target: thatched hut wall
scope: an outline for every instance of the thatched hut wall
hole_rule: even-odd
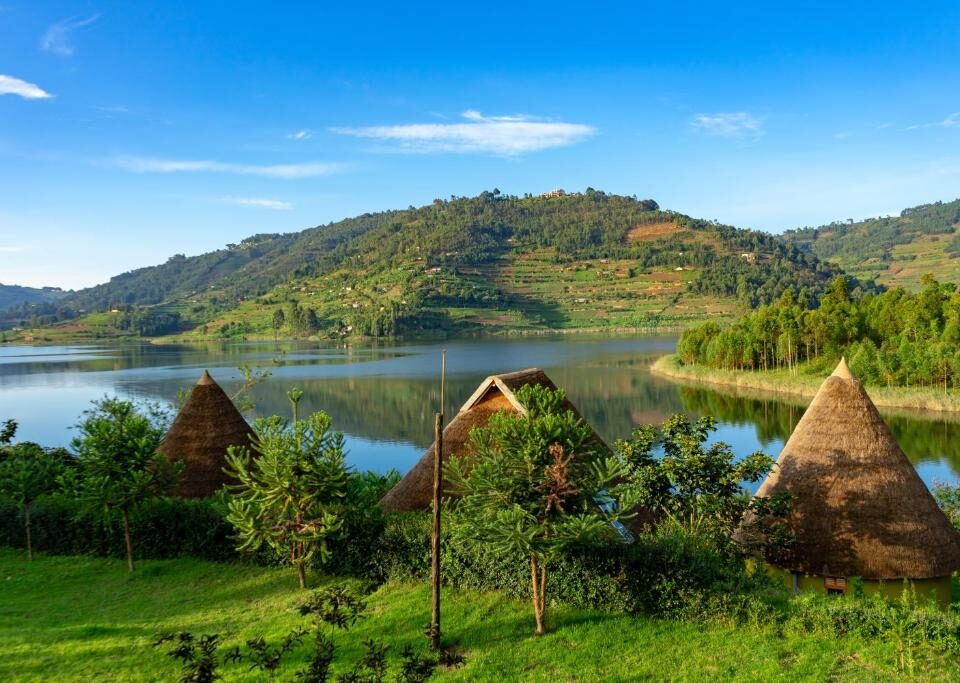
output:
[[[186,498],[200,498],[212,495],[231,479],[222,471],[226,464],[225,457],[229,446],[249,446],[252,429],[227,395],[205,370],[202,376],[178,414],[159,448],[168,458],[185,464],[173,495]]]
[[[776,466],[755,495],[762,497],[788,491],[794,498],[789,524],[796,539],[787,552],[779,554],[770,562],[801,580],[805,577],[826,577],[824,585],[835,579],[856,577],[868,581],[934,580],[949,576],[960,567],[960,538],[895,440],[861,384],[842,361],[835,372],[825,380],[779,456]]]

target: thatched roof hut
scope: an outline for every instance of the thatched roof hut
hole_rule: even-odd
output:
[[[470,455],[469,435],[472,428],[485,426],[493,414],[500,411],[508,411],[522,414],[526,411],[514,394],[521,386],[538,385],[554,389],[558,388],[542,370],[533,368],[515,372],[491,376],[486,378],[443,431],[443,454],[444,462],[449,455]],[[432,445],[399,483],[383,497],[379,504],[384,511],[401,512],[427,509],[431,506],[434,468],[434,446]],[[569,401],[565,401],[566,407],[579,416],[579,412]],[[597,440],[603,443],[598,435]]]
[[[864,388],[842,359],[833,374],[824,382],[780,454],[776,466],[755,495],[768,496],[788,490],[795,497],[789,523],[796,539],[786,554],[770,562],[794,575],[794,587],[798,575],[828,577],[858,577],[868,581],[943,578],[960,568],[960,538],[893,437]]]
[[[175,419],[159,448],[169,459],[182,461],[184,465],[174,495],[187,498],[200,498],[210,496],[231,479],[224,472],[226,450],[231,446],[249,446],[252,429],[224,391],[205,370]]]

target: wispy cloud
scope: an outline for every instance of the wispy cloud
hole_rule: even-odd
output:
[[[729,112],[731,113],[699,114],[695,115],[691,121],[692,129],[711,135],[731,138],[758,137],[765,133],[762,120],[746,112]]]
[[[442,152],[491,154],[498,156],[515,156],[551,148],[567,146],[580,142],[596,133],[596,129],[589,125],[545,120],[525,115],[497,116],[485,116],[477,110],[465,110],[460,116],[468,122],[452,123],[422,123],[382,126],[331,128],[335,133],[393,143],[401,151],[425,153]]]
[[[179,160],[124,156],[106,160],[106,165],[138,173],[224,173],[242,175],[252,175],[285,179],[297,179],[329,175],[339,172],[343,168],[341,164],[324,162],[315,162],[269,165],[242,164],[207,160]]]
[[[960,127],[960,112],[954,112],[941,121],[928,123],[914,124],[906,127],[905,130],[911,130],[934,127],[946,127],[950,128],[955,127]]]
[[[27,246],[19,245],[0,245],[0,254],[13,254],[25,252],[29,249]]]
[[[62,57],[68,58],[73,56],[74,49],[70,39],[71,33],[77,30],[94,24],[99,18],[100,14],[95,14],[83,19],[73,17],[56,22],[45,31],[41,38],[40,45],[41,49],[51,52]]]
[[[312,137],[312,131],[308,129],[303,129],[287,135],[287,139],[296,140],[303,140],[308,139]]]
[[[262,198],[234,197],[225,197],[224,201],[231,204],[275,210],[285,211],[294,210],[293,204],[289,202],[277,200]]]
[[[26,99],[44,99],[51,98],[54,96],[35,84],[7,75],[0,74],[0,95],[16,95]]]

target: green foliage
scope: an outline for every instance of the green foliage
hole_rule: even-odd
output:
[[[60,478],[64,488],[85,504],[89,510],[108,516],[113,511],[120,511],[124,522],[129,570],[133,572],[133,553],[129,519],[131,510],[147,499],[163,494],[174,485],[182,464],[171,462],[157,449],[166,432],[168,417],[157,405],[147,405],[141,409],[132,402],[110,397],[94,402],[93,408],[85,412],[83,421],[77,427],[79,434],[71,443],[76,456],[76,464]]]
[[[306,635],[313,630],[313,649],[309,656],[307,667],[295,672],[296,680],[306,683],[325,683],[331,679],[331,669],[335,654],[335,644],[326,632],[326,625],[347,631],[366,611],[366,602],[353,591],[343,586],[332,586],[314,593],[297,608],[301,615],[314,617],[311,629],[297,627],[284,636],[278,645],[271,645],[262,634],[246,640],[244,650],[237,646],[222,656],[217,652],[221,644],[219,635],[195,636],[189,632],[162,635],[154,642],[155,647],[173,643],[167,654],[182,663],[182,683],[209,683],[222,678],[219,672],[220,665],[230,662],[248,663],[250,671],[258,670],[274,676],[288,656],[301,646]],[[362,642],[363,654],[353,667],[336,678],[337,683],[381,683],[386,679],[389,663],[388,646],[371,639]],[[409,644],[402,649],[400,666],[394,679],[400,683],[422,683],[431,677],[437,665],[437,660],[418,654]]]
[[[960,532],[960,485],[951,485],[941,482],[935,482],[932,492],[939,506],[956,529]]]
[[[613,539],[611,524],[633,510],[637,502],[635,490],[621,483],[625,470],[619,460],[605,449],[588,426],[564,404],[564,393],[537,386],[526,386],[519,389],[516,396],[527,411],[521,415],[502,412],[494,414],[484,428],[471,431],[473,458],[450,456],[445,468],[445,477],[455,498],[450,501],[454,510],[453,538],[469,541],[481,541],[503,557],[523,556],[529,558],[538,635],[544,632],[542,617],[545,607],[547,569],[551,561],[568,546]],[[609,497],[616,504],[602,509],[597,502],[600,496]]]
[[[170,647],[167,654],[181,663],[182,670],[179,679],[180,683],[212,683],[223,678],[217,671],[219,664],[216,653],[220,645],[220,639],[218,635],[203,635],[198,638],[188,632],[181,632],[174,634],[163,634],[154,643],[154,648],[170,643]]]
[[[736,593],[751,594],[770,587],[765,577],[748,573],[742,560],[717,551],[708,540],[674,525],[663,525],[657,528],[637,531],[635,543],[572,545],[552,559],[550,566],[550,604],[679,619],[701,614],[713,595]],[[528,601],[533,596],[528,558],[521,552],[501,554],[482,541],[462,542],[445,536],[441,548],[442,579],[445,584],[455,588],[482,591],[500,591],[513,598]],[[388,517],[383,538],[374,557],[380,575],[402,580],[427,581],[430,575],[430,517],[424,513],[404,513]]]
[[[346,498],[348,479],[342,434],[331,431],[332,420],[325,412],[316,413],[304,420],[298,419],[297,407],[302,392],[293,389],[288,395],[293,409],[293,422],[288,422],[277,416],[255,421],[252,446],[258,457],[253,458],[248,449],[231,447],[227,455],[228,473],[239,482],[232,486],[228,520],[236,527],[240,551],[256,551],[266,545],[279,557],[285,557],[296,568],[301,588],[305,587],[305,569],[315,554],[321,563],[327,560],[329,552],[328,539],[339,532],[343,524],[342,504]]]
[[[233,528],[226,522],[226,504],[217,500],[189,500],[154,497],[139,504],[130,512],[130,534],[137,539],[135,558],[165,559],[180,557],[193,557],[215,561],[238,560],[232,537]],[[89,515],[85,505],[71,496],[58,494],[39,498],[31,505],[31,520],[34,549],[45,553],[63,555],[99,555],[122,557],[126,554],[123,519],[115,511],[107,517]],[[21,508],[12,502],[0,499],[0,545],[24,548],[23,517]]]
[[[12,442],[18,428],[18,424],[15,420],[9,419],[4,421],[0,427],[0,457],[4,457],[6,448]]]
[[[34,443],[26,442],[4,447],[4,457],[0,461],[0,497],[6,497],[21,508],[24,518],[24,527],[28,558],[32,561],[32,540],[31,507],[38,498],[54,491],[58,488],[58,478],[64,470],[65,462],[62,453],[57,450],[47,450]]]
[[[808,635],[813,634],[840,637],[856,636],[869,640],[881,640],[892,644],[895,652],[894,667],[899,674],[915,674],[918,661],[927,654],[935,652],[946,652],[955,656],[960,653],[960,617],[956,612],[940,610],[934,603],[920,600],[911,584],[905,582],[900,600],[889,600],[879,596],[846,599],[812,594],[802,595],[792,600],[782,622],[782,630],[787,633]]]
[[[790,508],[790,498],[783,495],[767,499],[750,497],[742,484],[759,482],[768,474],[774,463],[773,459],[761,452],[756,452],[738,460],[728,444],[719,442],[707,445],[710,434],[716,430],[716,419],[707,415],[693,422],[685,415],[673,415],[658,429],[651,425],[639,426],[630,440],[618,440],[615,447],[628,469],[630,478],[643,492],[643,503],[649,510],[661,513],[692,536],[708,539],[719,552],[730,552],[735,549],[761,551],[780,549],[789,541],[785,520]],[[738,544],[733,539],[739,527],[741,531]],[[743,547],[748,540],[755,541],[747,548]]]
[[[941,284],[930,276],[924,276],[922,290],[914,294],[899,288],[875,295],[850,290],[850,282],[843,277],[832,281],[818,308],[809,308],[802,302],[786,296],[772,306],[759,308],[724,329],[711,322],[684,332],[677,346],[682,362],[735,370],[788,368],[796,375],[799,362],[833,361],[845,354],[852,370],[864,383],[939,388],[946,392],[960,383],[960,295],[953,284]]]

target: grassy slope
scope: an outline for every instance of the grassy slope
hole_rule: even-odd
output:
[[[787,370],[757,371],[737,371],[709,368],[698,365],[684,365],[675,353],[658,359],[651,367],[652,372],[678,381],[727,387],[750,392],[762,392],[794,396],[809,399],[815,395],[822,382],[833,370],[829,361],[801,365],[798,376],[791,376]],[[930,411],[955,413],[960,412],[960,394],[952,390],[946,393],[940,388],[920,388],[868,386],[870,397],[879,408],[897,408],[916,411]]]
[[[128,575],[121,560],[40,556],[30,565],[20,553],[0,548],[0,680],[123,681],[174,680],[177,664],[149,645],[157,632],[179,630],[222,634],[229,648],[261,633],[274,643],[302,620],[292,610],[298,599],[291,571],[185,560],[141,562],[135,575]],[[434,681],[465,681],[802,680],[904,680],[892,669],[895,656],[892,644],[822,636],[783,636],[770,632],[659,621],[559,607],[551,612],[552,633],[534,638],[528,606],[491,594],[446,592],[443,617],[445,640],[465,654],[466,664],[459,669],[439,672]],[[336,635],[339,662],[353,662],[360,655],[360,641],[372,637],[389,644],[394,652],[406,644],[421,647],[420,627],[428,620],[429,591],[425,586],[393,583],[382,587],[368,599],[372,615],[348,633]],[[939,658],[923,660],[918,670],[920,680],[957,680],[956,662]],[[243,665],[231,664],[224,669],[226,680],[288,680],[303,661],[300,651],[276,679],[248,673]]]

